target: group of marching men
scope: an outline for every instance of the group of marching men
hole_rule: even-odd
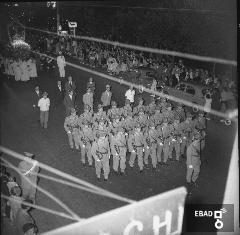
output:
[[[64,124],[64,128],[68,136],[70,148],[74,149],[81,150],[81,161],[84,166],[86,163],[86,154],[89,166],[93,166],[93,158],[95,161],[96,174],[99,181],[101,177],[101,171],[103,168],[104,176],[104,181],[108,180],[110,169],[109,160],[112,155],[113,161],[113,171],[118,176],[120,167],[120,175],[125,175],[127,156],[127,152],[130,152],[129,164],[131,169],[133,169],[136,157],[141,174],[148,165],[150,156],[153,170],[157,170],[157,164],[168,166],[168,160],[173,160],[173,150],[175,150],[176,161],[180,161],[180,156],[185,157],[185,150],[197,139],[197,147],[193,147],[193,151],[197,149],[197,155],[199,156],[200,151],[205,147],[206,119],[202,111],[195,118],[188,112],[186,113],[184,107],[180,104],[173,109],[171,104],[166,99],[156,100],[153,96],[150,105],[144,105],[144,101],[141,97],[137,106],[133,107],[127,98],[124,106],[120,108],[115,101],[111,101],[111,106],[106,112],[99,103],[97,112],[93,112],[90,106],[85,105],[83,113],[78,116],[75,109],[71,109],[71,115],[66,117]],[[193,166],[192,160],[187,155],[187,160],[190,172],[188,172],[187,181],[196,181],[200,170],[200,166]],[[191,150],[187,149],[187,154]]]
[[[31,77],[32,78],[36,78],[38,77],[37,73],[37,69],[36,60],[32,58],[25,60],[18,59],[18,60],[11,58],[3,58],[2,56],[1,61],[1,65],[5,66],[4,67],[4,74],[6,74],[8,76],[14,76],[16,81],[29,81]]]

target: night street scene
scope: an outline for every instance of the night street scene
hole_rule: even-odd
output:
[[[238,104],[237,31],[240,25],[237,21],[237,0],[127,0],[85,1],[0,2],[0,9],[0,115],[1,216],[1,235],[116,235],[231,234],[239,234],[239,171],[238,148]]]

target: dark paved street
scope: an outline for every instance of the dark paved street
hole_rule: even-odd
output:
[[[38,161],[42,162],[70,174],[118,194],[134,200],[140,200],[183,185],[184,186],[186,167],[184,158],[180,163],[175,162],[171,162],[169,167],[158,166],[158,172],[152,172],[150,168],[140,175],[136,164],[134,171],[127,171],[127,176],[123,177],[111,174],[109,182],[97,182],[94,168],[83,167],[80,162],[80,152],[70,150],[67,137],[63,127],[65,111],[63,106],[56,109],[50,108],[50,115],[49,128],[46,130],[41,128],[32,109],[31,96],[34,86],[38,83],[42,90],[48,91],[51,100],[54,84],[57,80],[56,73],[41,72],[39,82],[31,81],[26,83],[9,80],[1,75],[1,139],[2,145],[20,153],[26,151],[35,153]],[[208,123],[208,129],[206,143],[206,147],[202,154],[202,162],[201,171],[199,179],[199,188],[195,189],[191,198],[187,198],[187,202],[208,203],[221,203],[222,201],[234,137],[236,125],[226,126],[222,123],[210,120]],[[39,185],[59,198],[77,213],[80,217],[85,218],[125,205],[125,203],[104,197],[95,195],[55,183],[49,181],[44,179],[40,179]],[[71,223],[72,221],[36,210],[31,212],[41,233],[46,231]],[[91,74],[67,66],[67,75],[70,73],[77,84],[78,106],[80,111],[82,111],[82,95],[85,93],[87,81]],[[108,82],[112,85],[113,97],[121,107],[124,100],[124,94],[127,88],[116,83]],[[58,205],[41,193],[37,193],[37,203],[42,206],[57,210],[61,210]],[[103,91],[108,81],[100,77],[93,76],[96,83],[96,100],[100,100],[100,95]],[[17,166],[18,161],[9,156],[9,160]],[[41,173],[46,173],[43,169]]]

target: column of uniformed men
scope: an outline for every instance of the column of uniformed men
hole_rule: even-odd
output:
[[[187,152],[187,165],[188,169],[186,179],[189,184],[196,183],[200,168],[200,151],[205,147],[205,138],[206,120],[203,113],[200,113],[194,120],[191,114],[180,105],[173,109],[171,104],[164,99],[157,102],[153,97],[150,104],[144,106],[144,100],[140,97],[138,105],[132,108],[130,101],[126,99],[126,104],[122,107],[118,107],[116,102],[112,101],[109,109],[105,109],[100,103],[98,109],[95,113],[92,108],[92,103],[86,102],[86,93],[83,98],[84,106],[84,112],[78,116],[74,108],[71,109],[71,114],[65,118],[64,127],[68,137],[70,148],[81,151],[81,161],[84,166],[87,164],[92,167],[94,160],[97,178],[99,181],[101,177],[101,169],[103,169],[104,175],[104,180],[108,181],[110,170],[110,158],[112,158],[113,166],[113,173],[122,175],[126,175],[126,163],[132,170],[136,162],[136,158],[140,174],[146,169],[148,169],[151,161],[152,169],[155,172],[159,165],[167,167],[170,160],[180,161],[182,156],[183,158]],[[193,150],[194,146],[195,142],[200,144],[199,151]],[[199,162],[193,159],[199,157]],[[92,93],[89,88],[87,93]],[[173,156],[173,150],[175,153],[175,159]],[[130,152],[130,157],[126,154]]]

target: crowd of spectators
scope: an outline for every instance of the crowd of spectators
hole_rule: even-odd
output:
[[[30,44],[35,43],[33,47],[41,52],[46,52],[58,55],[59,51],[63,52],[65,56],[73,57],[81,63],[92,67],[96,69],[101,69],[115,76],[121,76],[129,74],[129,72],[137,69],[141,66],[155,69],[158,75],[157,78],[158,82],[162,80],[166,86],[175,86],[182,81],[193,82],[208,87],[212,97],[213,103],[213,108],[224,111],[227,109],[231,109],[236,106],[237,94],[237,85],[234,80],[234,79],[228,71],[223,74],[215,74],[214,71],[197,67],[198,68],[186,65],[184,60],[180,58],[175,58],[168,56],[137,51],[92,41],[81,40],[66,36],[64,37],[44,35],[39,36],[39,33],[31,33],[27,39],[31,41]],[[51,59],[49,63],[53,63]]]

